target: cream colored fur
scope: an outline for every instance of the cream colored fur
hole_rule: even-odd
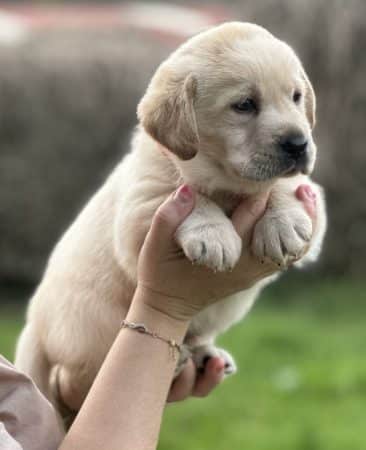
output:
[[[58,367],[59,381],[69,392],[68,403],[75,408],[79,407],[119,329],[121,321],[126,315],[136,284],[136,265],[140,249],[155,210],[178,185],[184,181],[194,186],[199,193],[195,209],[178,230],[177,239],[189,259],[217,270],[227,270],[234,266],[241,253],[241,240],[227,217],[243,195],[254,195],[265,190],[271,190],[268,209],[255,228],[252,251],[260,258],[269,258],[284,267],[293,260],[301,258],[298,264],[317,259],[325,230],[324,202],[320,188],[309,179],[308,175],[295,173],[285,178],[287,168],[276,145],[279,136],[291,129],[299,130],[307,137],[309,158],[305,172],[310,173],[315,162],[315,146],[310,135],[315,119],[315,97],[309,81],[297,57],[289,47],[262,28],[251,24],[229,23],[200,34],[183,45],[160,66],[138,108],[140,123],[132,143],[132,150],[118,166],[61,239],[52,253],[43,279],[30,303],[26,325],[19,340],[16,359],[17,366],[33,377],[43,392],[52,399],[53,394],[50,379],[53,368]],[[210,306],[193,319],[186,340],[198,364],[208,355],[222,354],[228,362],[228,372],[235,369],[235,363],[225,351],[214,347],[214,339],[247,313],[261,289],[275,276],[257,283],[254,287]],[[295,199],[294,190],[301,183],[310,184],[318,195],[318,216],[315,230],[301,203]],[[231,107],[232,103],[247,95],[260,97],[261,111],[254,116],[238,114]],[[294,88],[301,90],[303,98],[298,105],[292,99]]]

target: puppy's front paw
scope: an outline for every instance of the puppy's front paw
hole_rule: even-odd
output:
[[[225,363],[224,370],[224,375],[229,375],[233,374],[237,372],[237,367],[235,362],[233,358],[226,350],[216,347],[212,345],[203,345],[191,349],[192,355],[193,360],[198,370],[203,372],[206,364],[211,358],[215,357],[219,357],[223,359]]]
[[[195,227],[178,230],[177,239],[188,259],[195,263],[206,266],[216,271],[222,271],[231,270],[235,265],[240,257],[242,244],[241,239],[233,227],[230,223],[225,223],[221,224],[210,224],[200,225]]]
[[[253,253],[262,260],[271,260],[279,266],[283,268],[287,267],[289,264],[302,258],[309,248],[313,230],[311,218],[305,212],[299,208],[292,208],[292,209],[280,211],[268,211],[257,224],[254,231],[253,242]]]

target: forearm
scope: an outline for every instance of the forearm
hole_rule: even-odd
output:
[[[129,329],[122,329],[118,335],[102,367],[81,410],[61,447],[62,450],[86,448],[90,450],[103,448],[123,450],[151,450],[156,448],[162,415],[175,369],[177,354],[166,342]],[[148,329],[156,332],[160,335],[180,343],[185,335],[187,323],[174,320],[164,314],[152,309],[139,300],[136,295],[146,295],[137,292],[126,321],[143,323]]]

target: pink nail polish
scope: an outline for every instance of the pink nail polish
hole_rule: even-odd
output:
[[[313,203],[316,203],[316,196],[315,192],[312,189],[310,185],[302,184],[296,189],[296,196],[300,201],[309,200]]]
[[[309,185],[305,185],[304,188],[304,190],[308,197],[314,200],[316,197],[316,196],[314,192]]]
[[[185,185],[180,186],[176,192],[174,196],[174,197],[184,203],[188,203],[192,200],[193,194],[192,189],[187,184],[183,184]]]

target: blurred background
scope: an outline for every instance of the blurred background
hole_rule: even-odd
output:
[[[102,183],[111,169],[129,149],[129,140],[136,121],[136,105],[156,67],[179,43],[202,29],[227,20],[251,21],[262,25],[294,47],[312,80],[318,99],[318,120],[315,134],[319,156],[314,178],[326,188],[329,228],[321,261],[306,271],[291,271],[265,292],[250,315],[221,339],[221,344],[230,350],[238,362],[239,371],[206,400],[192,400],[167,408],[159,450],[180,449],[326,450],[359,450],[366,447],[366,363],[364,359],[366,295],[366,176],[365,126],[366,106],[366,2],[362,0],[250,0],[182,2],[58,2],[22,2],[13,0],[0,6],[0,352],[12,360],[16,339],[23,322],[26,303],[41,277],[49,254],[58,238],[91,195]]]

